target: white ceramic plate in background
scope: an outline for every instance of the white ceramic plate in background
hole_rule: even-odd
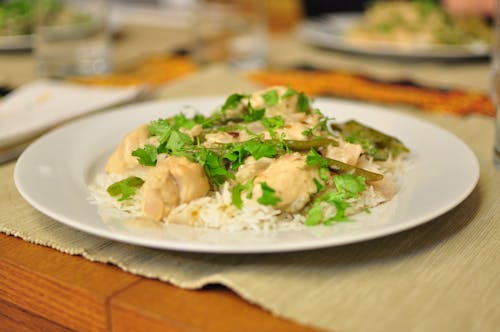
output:
[[[305,21],[298,29],[298,34],[302,41],[315,46],[336,50],[362,54],[393,57],[412,58],[440,59],[444,60],[449,59],[460,59],[484,57],[488,56],[490,52],[490,47],[484,43],[477,43],[462,45],[456,45],[414,44],[403,47],[395,43],[375,41],[363,41],[363,43],[356,43],[346,38],[346,32],[355,25],[361,18],[361,14],[357,13],[347,13],[343,14],[330,14]]]
[[[207,115],[223,103],[224,97],[185,99],[138,104],[74,121],[43,136],[26,149],[17,162],[14,175],[17,188],[23,197],[35,208],[59,222],[82,231],[113,240],[149,247],[186,251],[221,253],[251,253],[292,251],[319,248],[357,242],[390,234],[414,227],[431,220],[455,207],[467,197],[476,185],[479,175],[478,161],[470,148],[454,135],[432,124],[373,105],[319,98],[315,103],[326,115],[333,116],[339,121],[355,119],[399,138],[412,150],[412,166],[406,175],[402,188],[392,201],[373,209],[371,214],[363,213],[356,217],[354,222],[340,223],[329,226],[305,227],[298,230],[283,230],[266,233],[247,231],[229,233],[217,230],[165,224],[157,227],[143,227],[120,220],[110,223],[102,220],[95,205],[91,205],[88,201],[90,195],[87,187],[97,173],[102,172],[105,161],[125,134],[141,124],[161,117],[165,118],[181,111],[187,106]]]

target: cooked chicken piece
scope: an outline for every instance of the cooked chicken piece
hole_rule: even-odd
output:
[[[362,147],[358,144],[353,144],[346,142],[340,141],[338,146],[329,145],[326,150],[323,150],[322,153],[324,157],[337,160],[354,166],[357,162],[362,152]]]
[[[282,200],[275,206],[283,211],[292,213],[300,211],[309,201],[312,194],[316,192],[316,187],[313,179],[318,176],[318,169],[315,167],[310,167],[306,165],[306,157],[298,153],[293,153],[282,156],[275,160],[261,173],[254,180],[253,198],[257,199],[262,196],[262,192],[260,183],[264,182],[270,187],[276,191],[276,195]]]
[[[197,124],[190,129],[180,128],[179,131],[188,135],[192,138],[194,138],[202,134],[203,128],[201,125]]]
[[[179,205],[179,194],[174,180],[168,169],[161,168],[155,169],[148,175],[143,186],[144,189],[143,194],[142,209],[144,216],[156,221],[160,221],[165,216],[176,206]]]
[[[274,86],[264,90],[258,91],[252,94],[249,99],[251,106],[256,109],[266,108],[266,116],[270,117],[280,115],[286,114],[293,113],[297,112],[297,95],[289,96],[283,99],[283,95],[287,92],[287,87],[283,86]],[[276,105],[270,106],[267,105],[262,95],[274,89],[278,93],[279,101]]]
[[[264,157],[257,160],[250,156],[250,157],[246,158],[244,164],[240,166],[235,176],[237,182],[244,183],[253,178],[264,171],[273,161],[273,159]]]
[[[148,124],[144,124],[132,131],[123,139],[118,147],[107,161],[105,169],[106,173],[112,173],[121,174],[131,169],[140,166],[136,157],[132,156],[131,152],[143,146],[147,141],[149,137]]]
[[[173,208],[180,204],[189,202],[195,199],[206,195],[209,190],[209,184],[208,179],[201,165],[190,161],[183,157],[171,156],[158,162],[146,179],[143,186],[144,189],[143,194],[144,196],[142,209],[145,216],[155,220],[161,220],[164,216],[168,215]]]

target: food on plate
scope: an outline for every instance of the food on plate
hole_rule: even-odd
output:
[[[89,22],[89,16],[69,10],[64,4],[63,0],[5,0],[0,2],[0,36],[28,35],[34,33],[35,24],[37,17],[37,10],[40,10],[41,15],[55,24],[62,24],[70,22]]]
[[[393,43],[402,46],[437,45],[453,45],[490,44],[492,39],[492,28],[480,17],[459,17],[450,15],[441,7],[437,1],[427,0],[415,0],[411,1],[377,1],[367,8],[359,23],[347,32],[346,36],[353,42],[368,42],[372,41]]]
[[[254,229],[263,230],[281,227],[324,225],[351,220],[352,214],[368,212],[370,208],[392,199],[396,193],[404,159],[410,152],[400,140],[353,120],[338,124],[318,109],[313,108],[312,101],[304,94],[289,87],[275,86],[250,94],[234,93],[229,96],[221,107],[207,117],[197,113],[191,117],[181,113],[169,118],[158,119],[139,126],[126,135],[106,162],[105,173],[97,176],[91,187],[94,202],[122,214],[121,218],[148,220],[230,230]]]

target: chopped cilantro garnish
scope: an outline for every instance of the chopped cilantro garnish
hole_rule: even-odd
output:
[[[243,191],[247,191],[246,198],[251,198],[252,196],[253,178],[252,178],[244,184],[240,184],[240,183],[236,184],[232,189],[231,193],[232,197],[232,204],[236,206],[237,208],[241,209],[243,205],[243,202],[241,198],[241,194]]]
[[[316,193],[318,193],[322,191],[325,187],[324,184],[321,183],[318,179],[314,178],[313,179],[314,183],[316,187]]]
[[[247,122],[252,122],[262,119],[265,114],[265,108],[255,110],[251,105],[249,101],[247,105],[248,109],[248,113],[244,116],[244,121]]]
[[[322,222],[327,225],[335,222],[348,221],[346,214],[346,210],[350,207],[350,203],[346,200],[353,198],[357,198],[361,192],[363,192],[367,188],[364,177],[345,173],[334,177],[334,182],[337,189],[336,191],[329,191],[317,199],[313,204],[312,208],[308,211],[305,224],[309,226],[318,224]],[[336,210],[336,214],[324,221],[320,203],[325,202],[335,206]]]
[[[348,198],[354,198],[358,196],[358,194],[367,189],[364,177],[346,173],[338,175],[333,178],[335,185],[338,191],[344,194]]]
[[[266,182],[261,182],[263,183],[260,183],[262,191],[262,196],[256,200],[261,204],[264,205],[273,205],[273,206],[277,204],[281,201],[281,200],[282,199],[275,195],[275,190],[272,188],[268,186]]]
[[[272,106],[276,105],[279,101],[279,96],[277,91],[275,90],[271,90],[269,91],[268,91],[264,94],[262,96],[267,106]]]
[[[243,98],[245,97],[245,95],[236,93],[232,94],[226,99],[226,100],[224,104],[221,109],[224,113],[227,109],[235,109]]]
[[[305,221],[305,225],[309,226],[313,226],[318,224],[321,223],[323,216],[321,206],[321,202],[320,200],[316,200],[313,205],[309,210]]]
[[[276,129],[283,128],[285,123],[284,124],[284,119],[280,116],[273,116],[275,117],[262,118],[261,121],[263,125],[266,129]]]
[[[222,158],[220,157],[214,152],[207,149],[200,149],[196,157],[198,162],[203,166],[208,177],[212,180],[214,184],[218,186],[222,184],[226,179],[233,176],[225,167]]]
[[[147,144],[143,148],[139,148],[135,150],[131,153],[132,156],[137,157],[138,161],[141,165],[148,166],[154,166],[156,165],[157,157],[157,149],[154,145]]]
[[[294,95],[298,94],[298,92],[289,86],[288,85],[287,89],[282,97],[284,99],[288,98]]]
[[[173,121],[173,125],[174,129],[184,128],[189,129],[193,128],[199,122],[197,122],[193,119],[195,118],[191,119],[188,118],[182,113],[175,116],[174,115]]]
[[[326,167],[328,167],[328,161],[319,154],[315,149],[311,149],[306,156],[306,164],[309,166],[317,166],[321,168]]]
[[[107,187],[107,191],[111,196],[115,196],[122,195],[117,201],[122,201],[131,198],[136,193],[136,189],[140,187],[145,181],[140,178],[135,176],[131,176],[119,181],[114,183]]]
[[[276,156],[278,152],[275,144],[271,142],[263,142],[259,140],[252,139],[247,141],[243,143],[243,148],[247,151],[257,160],[264,157],[272,158]]]
[[[299,112],[308,113],[310,110],[310,102],[307,96],[303,93],[299,93],[297,103],[298,110]]]
[[[174,153],[181,151],[187,145],[192,145],[193,143],[193,139],[188,135],[179,131],[173,131],[171,134],[169,139],[166,145],[166,148]]]
[[[248,152],[246,151],[241,143],[236,143],[229,147],[228,151],[224,154],[223,153],[222,158],[227,160],[231,162],[231,168],[234,170],[238,169],[243,163],[244,159],[248,154]]]
[[[148,125],[148,130],[151,136],[158,136],[161,144],[167,141],[172,131],[172,127],[167,119],[160,119],[155,121],[150,122],[149,127]]]

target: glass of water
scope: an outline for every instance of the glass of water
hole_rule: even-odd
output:
[[[496,109],[495,129],[494,156],[494,162],[498,169],[500,166],[500,97],[500,0],[497,0],[497,4],[495,12],[495,37],[491,63],[492,73],[492,99]]]
[[[111,46],[108,22],[109,12],[109,0],[36,0],[37,10],[34,48],[35,54],[37,74],[42,77],[59,78],[71,76],[83,76],[107,73],[111,70]]]
[[[195,39],[194,56],[200,64],[208,64],[218,62],[224,62],[236,69],[255,69],[265,65],[267,52],[267,31],[266,27],[263,0],[201,0],[195,12],[195,18],[193,27]]]

